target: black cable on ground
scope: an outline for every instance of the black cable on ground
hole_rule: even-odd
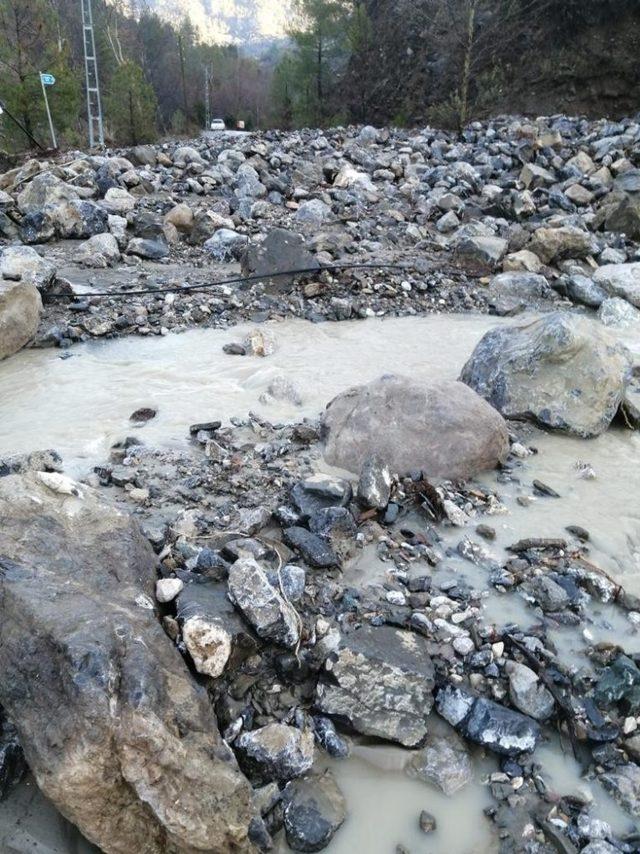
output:
[[[327,265],[279,271],[267,274],[258,274],[246,276],[237,276],[204,284],[145,289],[141,290],[117,291],[87,292],[80,294],[44,294],[46,301],[57,299],[76,300],[86,298],[125,298],[133,296],[150,296],[171,293],[183,293],[202,292],[218,286],[276,279],[287,276],[355,269],[392,269],[405,271],[409,269],[407,265],[390,263],[352,263]]]

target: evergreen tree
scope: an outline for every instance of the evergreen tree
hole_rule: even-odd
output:
[[[56,78],[56,85],[47,89],[55,126],[61,135],[75,127],[79,105],[80,89],[78,76],[72,67],[69,49],[56,35],[56,11],[46,0],[0,0],[0,94],[8,109],[24,126],[26,130],[44,143],[48,138],[48,125],[40,81],[40,72],[52,73]],[[23,133],[6,119],[3,125],[4,135],[8,142],[20,148],[31,144]]]
[[[136,145],[140,143],[153,141],[157,137],[156,118],[157,101],[152,86],[146,81],[142,67],[131,61],[126,61],[118,67],[111,81],[109,95],[106,101],[106,119],[117,143]]]
[[[336,94],[338,90],[338,80],[348,61],[347,40],[346,36],[349,17],[349,4],[338,0],[295,0],[296,22],[290,33],[296,49],[293,54],[293,80],[296,90],[293,96],[294,115],[298,123],[322,125],[336,112]]]

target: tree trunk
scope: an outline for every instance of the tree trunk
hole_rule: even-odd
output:
[[[131,144],[135,146],[137,143],[137,137],[135,124],[135,120],[133,100],[133,94],[131,88],[129,88],[129,99],[128,97],[129,105],[129,114],[130,134]]]
[[[178,40],[180,64],[182,85],[185,116],[187,123],[189,122],[189,107],[188,103],[186,82],[185,65],[184,53],[182,36],[178,35]]]
[[[475,30],[477,6],[478,0],[470,0],[468,8],[467,19],[467,37],[465,49],[461,83],[460,90],[459,119],[459,130],[462,131],[468,121],[469,111],[469,99],[473,53],[475,41]]]
[[[322,120],[324,113],[324,96],[322,75],[323,67],[323,46],[322,37],[319,36],[317,44],[317,81],[316,79],[317,89],[318,117]]]

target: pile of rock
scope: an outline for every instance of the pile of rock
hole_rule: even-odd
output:
[[[196,269],[241,261],[243,273],[257,276],[260,283],[241,292],[221,289],[195,299],[185,295],[168,302],[151,296],[138,299],[145,321],[118,299],[96,302],[89,298],[47,306],[41,340],[51,343],[135,332],[159,334],[178,325],[218,324],[259,312],[339,320],[385,313],[402,314],[424,311],[492,309],[501,314],[573,303],[595,308],[613,297],[638,305],[640,183],[636,163],[640,126],[634,119],[616,123],[559,117],[530,121],[509,117],[471,125],[460,137],[430,128],[379,132],[370,140],[357,128],[250,134],[230,140],[207,137],[188,144],[167,142],[159,146],[93,155],[76,151],[53,160],[30,160],[0,177],[0,240],[37,246],[43,254],[68,268],[70,252],[55,241],[81,240],[75,265],[97,268],[90,280],[116,293],[127,290],[98,272],[109,265],[142,265],[146,275],[159,276],[157,262],[179,266],[177,282],[196,275]],[[407,263],[407,271],[361,271],[358,275],[314,276],[317,264],[352,260]],[[291,267],[310,270],[305,283],[272,274]]]
[[[631,814],[638,812],[635,731],[640,714],[640,662],[615,650],[592,649],[594,672],[588,683],[557,656],[543,628],[496,627],[482,618],[482,592],[445,577],[436,584],[430,570],[447,562],[438,528],[467,528],[483,515],[503,510],[496,495],[482,488],[429,480],[419,468],[397,475],[379,454],[366,456],[358,481],[311,473],[323,449],[318,426],[308,422],[281,428],[252,419],[227,429],[214,421],[193,426],[190,451],[155,451],[130,440],[119,445],[87,485],[66,479],[54,454],[8,460],[1,469],[0,589],[6,606],[1,627],[0,698],[41,787],[94,843],[117,850],[140,840],[159,853],[166,838],[179,848],[266,850],[282,828],[293,850],[308,851],[325,848],[346,818],[347,805],[332,774],[321,771],[322,755],[345,759],[353,734],[394,742],[410,750],[406,772],[452,796],[474,776],[473,743],[499,756],[500,770],[491,775],[490,788],[497,805],[490,816],[510,840],[531,814],[541,815],[541,838],[592,838],[586,806],[549,800],[539,785],[534,751],[548,725],[560,726],[606,770],[602,781]],[[575,532],[575,541],[529,539],[512,545],[512,557],[503,563],[467,532],[458,544],[457,555],[486,570],[488,582],[501,592],[518,591],[551,625],[578,626],[592,598],[615,605],[631,618],[639,604],[583,558],[588,532]],[[382,587],[371,578],[355,589],[343,574],[363,549],[373,549],[392,567]],[[0,766],[8,783],[23,772],[11,727],[3,724]],[[530,453],[522,443],[504,438],[504,426],[497,415],[496,435],[507,443],[500,458],[508,474]],[[428,719],[432,707],[453,729],[434,735]],[[54,728],[42,726],[52,704],[61,709]],[[419,823],[425,832],[437,832],[435,817],[425,814]],[[490,541],[492,529],[481,523],[476,534]],[[413,532],[417,512],[427,520],[423,530]],[[96,768],[104,769],[102,789],[95,790]],[[511,822],[503,825],[506,804],[514,811]],[[58,744],[66,745],[62,758],[51,758]],[[26,630],[32,653],[22,656]]]

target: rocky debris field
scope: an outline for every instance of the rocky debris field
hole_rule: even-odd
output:
[[[12,335],[3,334],[3,356],[34,340],[41,346],[136,333],[150,335],[197,325],[225,325],[243,319],[264,319],[290,315],[330,320],[431,311],[492,310],[501,314],[573,303],[598,310],[607,324],[631,323],[640,304],[640,174],[638,170],[640,124],[632,120],[612,122],[557,117],[535,121],[507,118],[472,125],[459,137],[432,129],[412,130],[343,129],[252,134],[228,139],[223,135],[99,154],[69,153],[50,160],[29,160],[0,177],[0,235],[4,246],[0,261],[0,329],[12,328]],[[364,269],[324,272],[316,267],[351,263],[400,264],[406,269]],[[304,277],[272,277],[279,269],[311,269]],[[212,285],[240,274],[254,277],[250,282]],[[91,293],[104,291],[121,296],[99,299]]]
[[[0,356],[7,359],[29,343],[67,347],[90,338],[162,334],[198,325],[228,325],[249,317],[257,326],[246,339],[226,346],[227,355],[268,360],[275,342],[259,321],[292,315],[328,320],[434,311],[535,312],[535,317],[487,332],[470,355],[458,381],[418,381],[397,371],[338,394],[320,417],[283,425],[243,412],[226,424],[207,411],[181,447],[160,449],[144,443],[144,425],[158,415],[151,407],[130,414],[135,435],[122,435],[101,465],[74,481],[54,449],[0,458],[0,796],[9,793],[28,768],[61,813],[106,854],[267,851],[286,842],[292,851],[318,851],[332,844],[350,811],[334,770],[363,741],[402,746],[408,775],[425,784],[425,808],[415,819],[427,846],[438,837],[438,818],[428,810],[430,790],[455,799],[487,756],[493,850],[507,854],[631,854],[640,850],[640,655],[634,641],[640,625],[640,602],[591,560],[590,532],[577,522],[553,539],[532,531],[503,552],[496,547],[496,519],[510,511],[498,487],[517,486],[519,504],[563,501],[553,485],[528,479],[525,469],[543,429],[585,439],[640,424],[637,362],[618,334],[636,327],[640,298],[640,124],[555,118],[534,122],[510,118],[471,126],[459,139],[437,131],[378,131],[371,128],[254,135],[109,153],[30,162],[1,177]],[[597,816],[590,799],[549,787],[535,750],[557,741],[630,818],[624,831]],[[482,605],[492,596],[525,603],[532,617],[527,625],[492,620]],[[593,611],[606,606],[624,629],[615,641],[598,641],[588,630]],[[346,262],[403,264],[404,270],[322,271],[320,266]],[[254,280],[179,293],[240,272]],[[446,571],[453,560],[475,568],[478,584]],[[584,650],[578,661],[556,641],[559,630]],[[296,399],[285,378],[272,393]],[[311,272],[295,278],[277,272],[301,267]],[[481,478],[497,469],[497,490]]]

